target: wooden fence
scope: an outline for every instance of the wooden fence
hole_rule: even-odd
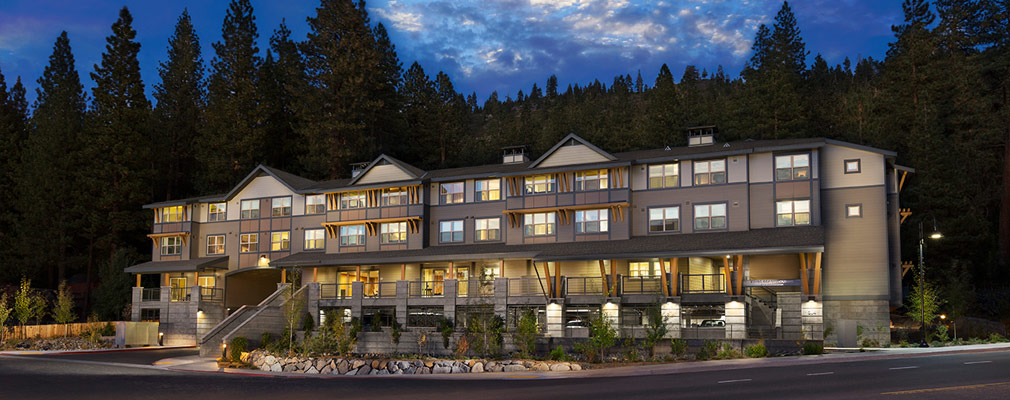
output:
[[[99,329],[105,326],[108,322],[91,322],[89,323],[55,324],[43,325],[27,325],[22,328],[19,326],[5,327],[6,331],[2,336],[6,339],[13,338],[37,338],[35,337],[43,338],[60,337],[70,335],[78,335],[94,328]],[[111,322],[114,327],[116,322]]]

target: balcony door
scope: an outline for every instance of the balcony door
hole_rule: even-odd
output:
[[[422,296],[441,296],[444,292],[444,280],[446,279],[447,271],[447,267],[434,267],[430,268],[422,268],[422,284],[421,286]]]

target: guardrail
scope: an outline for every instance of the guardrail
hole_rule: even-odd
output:
[[[170,301],[174,302],[178,302],[189,301],[191,300],[191,287],[171,287],[170,290]]]
[[[622,284],[622,294],[658,294],[662,293],[662,282],[660,277],[646,276],[633,277],[629,276],[624,276]]]
[[[721,274],[681,274],[681,293],[686,294],[724,293],[725,293],[725,275]]]
[[[215,302],[224,300],[224,292],[223,288],[211,287],[200,287],[200,301],[210,301]]]
[[[442,297],[444,294],[444,281],[412,281],[408,283],[408,297],[416,298],[437,297]]]
[[[141,302],[152,302],[161,301],[161,288],[143,288],[142,293],[142,297]]]
[[[352,289],[352,283],[325,283],[320,285],[320,299],[348,299],[351,297]]]
[[[596,276],[598,277],[566,277],[566,295],[604,295],[604,282],[602,277]]]
[[[495,292],[494,287],[494,281],[488,280],[471,279],[469,280],[461,280],[457,281],[457,297],[493,297]]]
[[[363,283],[363,297],[370,298],[396,298],[396,282],[378,282],[376,283]]]
[[[524,277],[522,278],[512,278],[508,280],[508,296],[545,296],[546,282],[541,279],[529,277]]]

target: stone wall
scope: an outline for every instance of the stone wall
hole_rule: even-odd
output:
[[[493,361],[473,359],[467,360],[412,360],[366,359],[331,357],[279,357],[263,351],[257,350],[250,353],[244,353],[242,361],[251,365],[256,369],[267,371],[311,374],[360,376],[369,375],[406,375],[517,372],[578,371],[584,368],[578,363],[548,361],[514,360]]]
[[[825,344],[829,346],[862,346],[865,340],[871,342],[875,341],[877,345],[885,346],[890,344],[890,317],[888,300],[827,300],[823,302],[824,338]],[[840,333],[842,337],[848,336],[856,338],[856,343],[839,343]],[[843,329],[852,330],[852,332],[838,332]]]

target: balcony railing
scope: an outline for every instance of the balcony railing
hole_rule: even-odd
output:
[[[622,283],[622,294],[658,294],[662,293],[662,281],[660,277],[656,276],[641,276],[637,277],[625,276]]]
[[[191,300],[191,287],[170,287],[170,301],[174,302],[178,302],[189,301]]]
[[[683,274],[681,277],[681,293],[686,294],[706,294],[725,293],[725,275],[721,274]]]
[[[566,295],[604,295],[604,285],[603,278],[596,276],[598,277],[566,277]]]
[[[545,296],[546,282],[540,279],[531,277],[525,277],[523,278],[513,278],[508,280],[508,296]]]
[[[161,301],[161,288],[144,288],[142,291],[142,297],[141,301],[146,302],[152,302]]]
[[[431,297],[442,297],[444,294],[444,281],[412,281],[408,283],[408,297],[418,298]]]
[[[495,292],[494,287],[494,281],[488,280],[471,279],[469,280],[461,280],[457,281],[457,297],[493,297]]]
[[[215,302],[224,300],[224,292],[223,288],[211,287],[200,287],[200,301],[211,301]]]
[[[320,285],[320,299],[348,299],[351,297],[352,289],[352,283],[325,283]]]
[[[362,283],[363,291],[363,297],[370,298],[396,298],[396,282],[377,282],[375,283]]]

